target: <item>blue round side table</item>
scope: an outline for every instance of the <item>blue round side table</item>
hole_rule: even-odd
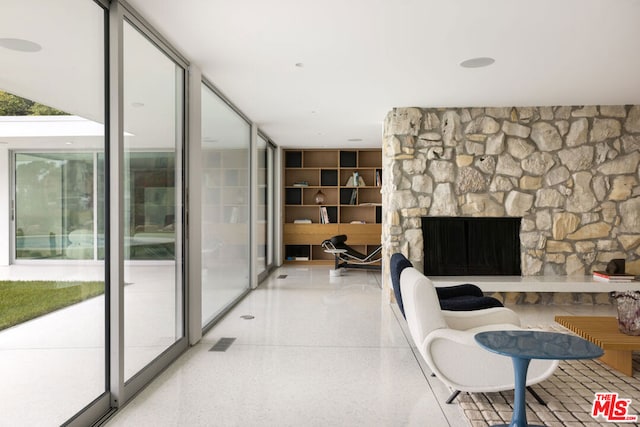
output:
[[[489,351],[512,358],[515,384],[514,391],[514,409],[510,424],[503,424],[499,426],[524,427],[532,427],[527,422],[525,397],[527,372],[529,364],[532,359],[556,359],[560,360],[579,359],[591,359],[600,357],[605,353],[600,347],[582,338],[568,334],[542,331],[520,330],[511,330],[509,331],[489,331],[476,334],[475,339],[478,344]]]

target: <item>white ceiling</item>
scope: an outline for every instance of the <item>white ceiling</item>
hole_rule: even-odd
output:
[[[512,0],[186,0],[127,0],[150,23],[277,144],[286,147],[380,147],[383,118],[393,107],[517,106],[609,104],[640,104],[640,0],[542,0],[531,2]],[[96,121],[102,117],[102,93],[95,91],[95,81],[102,75],[100,27],[102,18],[90,0],[1,0],[0,37],[24,38],[42,44],[43,50],[35,54],[23,54],[0,48],[0,88]],[[147,92],[134,93],[131,102],[145,103],[144,109],[125,111],[125,117],[153,110],[154,74],[145,73]],[[459,67],[461,61],[478,56],[495,57],[495,63],[487,68],[467,69]],[[152,129],[126,129],[137,136],[160,130],[157,114],[149,122]],[[152,67],[144,57],[136,57],[144,70]],[[80,33],[97,37],[76,37]],[[348,142],[355,137],[362,142]]]
[[[129,0],[130,4],[155,27],[279,145],[286,146],[380,146],[383,119],[393,107],[518,106],[640,104],[640,1],[636,0],[437,0],[183,0],[179,1]],[[458,66],[463,60],[483,56],[495,57],[495,63],[487,68],[465,69]],[[364,139],[359,144],[347,142],[352,138]]]

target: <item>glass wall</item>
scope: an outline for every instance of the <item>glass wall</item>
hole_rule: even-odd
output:
[[[183,292],[181,251],[182,173],[182,158],[184,111],[184,70],[130,24],[125,22],[123,39],[124,119],[125,140],[124,145],[124,249],[125,253],[124,324],[124,379],[128,380],[177,341],[184,336],[183,315]]]
[[[4,39],[0,52],[0,172],[0,282],[0,375],[2,379],[0,425],[60,425],[106,392],[105,264],[97,259],[95,252],[98,227],[105,225],[104,194],[98,195],[98,182],[104,183],[104,167],[98,167],[98,155],[103,161],[105,149],[104,125],[105,121],[105,10],[92,0],[63,0],[56,2],[41,0],[7,0],[2,2],[0,21]]]
[[[95,189],[98,177],[95,153],[15,153],[15,259],[72,259],[95,260],[97,253],[98,240],[97,231],[97,216],[102,217],[103,208],[97,210]],[[104,244],[102,235],[102,249]]]
[[[202,158],[203,182],[202,267],[202,325],[207,325],[228,306],[250,288],[249,213],[249,202],[250,190],[249,185],[250,125],[226,103],[203,83],[202,88]]]
[[[0,24],[4,35],[0,42],[0,173],[0,212],[0,373],[1,425],[60,425],[70,420],[86,426],[109,409],[127,401],[171,360],[186,348],[183,267],[189,262],[183,258],[184,142],[186,60],[167,47],[133,15],[130,6],[104,0],[3,0]],[[258,141],[257,212],[251,213],[251,127],[248,121],[204,83],[202,89],[202,159],[203,179],[202,326],[209,325],[249,290],[251,258],[250,233],[252,220],[257,225],[258,272],[265,275],[273,260],[273,148],[264,137]],[[125,15],[122,39],[123,51],[105,50],[108,18]],[[112,74],[110,87],[112,120],[107,119],[106,70]],[[112,131],[120,125],[117,118],[122,111],[123,138],[114,131],[105,139],[105,124]],[[119,78],[118,61],[106,65],[104,57],[117,58],[122,53],[122,82]],[[111,157],[123,140],[123,160]],[[109,207],[123,214],[123,220],[108,216]],[[116,24],[109,31],[112,42],[119,39]],[[108,240],[123,230],[122,243]],[[119,200],[119,183],[123,183],[123,200]]]

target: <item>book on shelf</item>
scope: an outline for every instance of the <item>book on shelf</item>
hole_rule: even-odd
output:
[[[309,257],[307,256],[295,256],[294,259],[296,261],[309,261]]]
[[[357,190],[355,189],[353,189],[351,195],[349,204],[351,205],[355,205],[356,204],[357,196]]]
[[[375,179],[375,185],[378,186],[378,187],[382,185],[381,171],[380,170],[376,170]]]
[[[309,185],[307,181],[301,181],[299,182],[294,182],[293,185],[295,187],[308,187]]]
[[[326,224],[330,223],[327,210],[326,207],[322,206],[321,208],[320,206],[320,216],[321,222],[322,224]]]
[[[600,281],[615,282],[629,282],[635,280],[636,276],[632,274],[622,273],[609,274],[604,271],[593,271],[593,278]]]
[[[295,219],[294,222],[296,224],[311,224],[312,222],[312,220],[310,219]]]

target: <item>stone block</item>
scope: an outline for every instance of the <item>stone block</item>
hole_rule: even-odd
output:
[[[624,118],[626,117],[626,113],[625,106],[621,105],[610,106],[606,105],[602,105],[600,108],[600,115],[603,116],[613,117]]]
[[[409,107],[411,108],[395,108],[387,115],[384,128],[386,136],[391,135],[411,135],[418,136],[422,123],[422,111],[418,108]]]
[[[499,134],[489,136],[486,141],[485,148],[485,154],[490,155],[499,155],[503,153],[505,149],[505,135],[503,132],[497,133]]]
[[[638,165],[640,161],[640,152],[637,151],[630,154],[618,157],[613,160],[607,162],[598,167],[598,172],[607,175],[617,175],[638,173],[637,172]]]
[[[599,142],[604,141],[611,138],[616,138],[621,136],[621,124],[618,120],[614,119],[606,119],[594,118],[592,128],[590,134],[590,140],[593,142]]]
[[[608,236],[612,228],[609,224],[602,222],[597,223],[589,224],[578,229],[574,232],[567,235],[566,238],[573,240],[584,240],[604,238]]]
[[[509,121],[504,121],[502,125],[502,131],[506,134],[510,136],[514,136],[520,138],[528,138],[531,133],[531,128],[527,126],[522,125],[518,123],[514,123]]]
[[[640,132],[640,105],[633,105],[630,109],[626,120],[624,124],[625,130],[629,132],[636,133]]]
[[[518,162],[510,155],[505,153],[499,156],[496,167],[496,173],[502,175],[517,177],[522,177],[523,171]]]
[[[585,118],[581,118],[572,122],[568,133],[566,137],[566,145],[569,147],[573,147],[581,145],[587,142],[588,128],[588,120]]]
[[[460,155],[456,156],[456,165],[459,167],[464,167],[469,166],[473,163],[474,157],[475,156],[467,155]]]
[[[608,199],[618,201],[627,200],[631,195],[633,190],[637,183],[637,178],[633,175],[626,175],[622,176],[617,176],[613,179],[613,183],[611,191],[609,194]]]
[[[546,245],[546,250],[548,253],[567,252],[573,252],[573,246],[568,242],[563,241],[547,240]]]
[[[618,235],[617,238],[620,243],[625,251],[628,251],[633,249],[639,245],[640,245],[640,235]]]
[[[540,299],[539,293],[535,292],[525,292],[521,302],[524,304],[535,304],[539,303]]]
[[[523,190],[536,190],[542,187],[542,177],[524,176],[520,178],[520,188]]]
[[[553,304],[556,305],[568,305],[573,304],[573,297],[571,293],[569,292],[555,292],[554,295],[553,300]]]
[[[597,305],[611,305],[613,302],[611,298],[609,293],[605,293],[601,292],[599,293],[595,293],[593,297],[593,303]]]
[[[562,146],[562,139],[557,129],[549,123],[543,122],[535,123],[532,127],[531,138],[536,144],[539,150],[545,152],[554,151],[560,149]]]
[[[523,216],[528,213],[533,205],[534,198],[533,195],[517,191],[511,191],[507,196],[505,203],[505,208],[507,215],[512,216]]]
[[[576,251],[576,252],[581,253],[589,253],[594,251],[596,246],[594,242],[588,241],[579,241],[575,243]]]

